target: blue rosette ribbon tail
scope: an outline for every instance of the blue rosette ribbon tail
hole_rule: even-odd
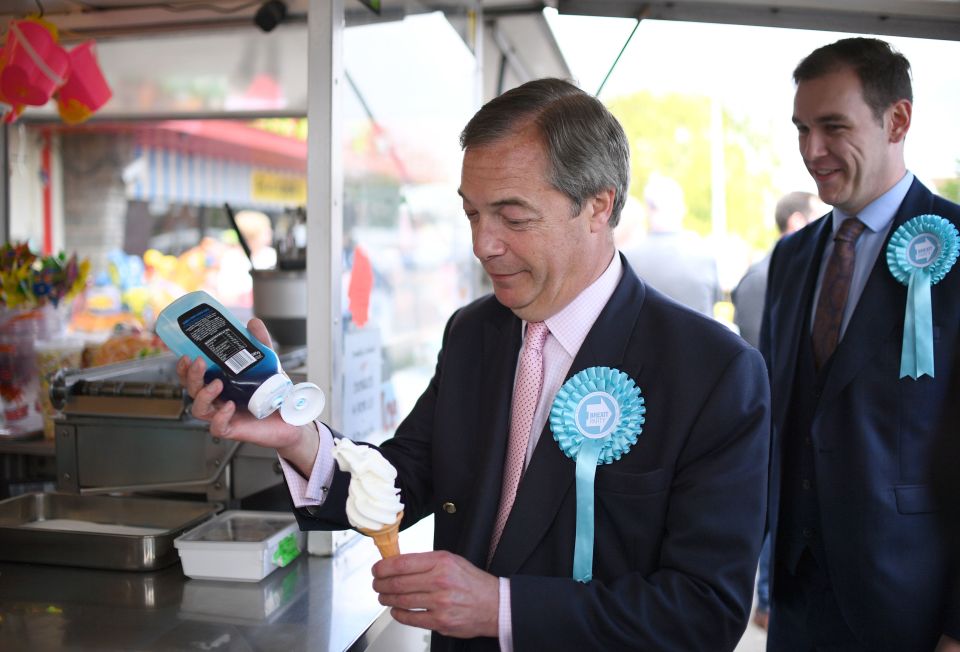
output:
[[[551,407],[550,422],[552,433],[564,454],[575,461],[576,513],[576,529],[572,578],[580,582],[589,582],[592,578],[594,543],[594,483],[597,466],[619,460],[637,441],[645,421],[646,410],[640,389],[627,374],[611,367],[590,367],[579,372],[567,380],[558,392]]]
[[[924,214],[913,218],[901,225],[893,234],[886,249],[887,264],[892,274],[897,281],[907,286],[907,297],[905,310],[900,373],[900,379],[909,376],[915,380],[925,374],[934,377],[933,325],[931,288],[945,277],[957,260],[960,241],[957,228],[949,221],[938,215]]]

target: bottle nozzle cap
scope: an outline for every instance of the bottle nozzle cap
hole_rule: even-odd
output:
[[[274,374],[268,378],[260,385],[249,399],[247,407],[250,413],[259,419],[265,418],[278,409],[294,385],[285,374]]]
[[[288,424],[296,426],[304,425],[318,418],[325,405],[325,394],[317,385],[307,382],[295,384],[285,397],[280,408],[281,416]]]

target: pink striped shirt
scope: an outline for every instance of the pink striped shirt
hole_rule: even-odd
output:
[[[319,435],[319,449],[309,479],[305,479],[297,470],[283,458],[278,456],[283,473],[291,496],[296,507],[317,506],[324,502],[327,490],[332,480],[335,468],[335,464],[333,456],[333,438],[332,433],[327,426],[319,421],[315,421]]]

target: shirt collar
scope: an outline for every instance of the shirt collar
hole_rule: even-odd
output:
[[[615,251],[612,259],[606,270],[563,309],[545,320],[551,334],[571,357],[575,357],[591,328],[619,282],[622,275],[622,265],[619,252]],[[523,322],[524,336],[527,322]]]
[[[863,208],[856,217],[862,221],[870,231],[876,233],[885,232],[894,218],[897,210],[902,203],[914,179],[914,175],[909,171],[892,187],[886,192]],[[851,216],[837,208],[833,208],[833,232],[837,231],[842,223]]]

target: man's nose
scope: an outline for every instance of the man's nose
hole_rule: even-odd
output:
[[[805,160],[812,161],[826,153],[825,141],[821,134],[816,130],[812,130],[800,137],[800,144],[801,154]]]
[[[506,248],[500,232],[500,228],[496,219],[491,217],[478,216],[472,225],[473,252],[476,258],[482,261],[503,253]]]

